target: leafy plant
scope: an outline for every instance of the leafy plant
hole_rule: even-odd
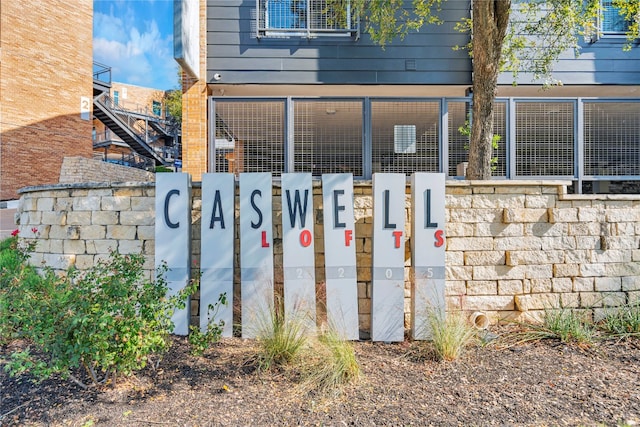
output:
[[[457,359],[468,345],[472,342],[475,336],[475,331],[472,325],[469,324],[463,313],[459,312],[448,313],[446,316],[439,311],[433,310],[428,315],[428,324],[430,328],[432,343],[436,357],[440,360],[444,360],[449,361]]]
[[[219,341],[225,325],[224,319],[217,322],[214,321],[221,306],[226,306],[228,303],[226,293],[224,293],[219,296],[218,301],[214,304],[209,304],[208,309],[208,318],[210,319],[207,325],[206,331],[202,332],[199,327],[191,325],[188,340],[191,347],[191,355],[200,356],[212,345]]]
[[[623,338],[635,336],[640,336],[640,300],[638,302],[624,306],[608,312],[600,324],[606,332],[614,336]]]
[[[175,309],[184,307],[187,294],[193,291],[190,286],[171,298],[166,297],[168,285],[163,277],[167,267],[161,268],[155,280],[144,280],[144,258],[141,254],[123,255],[113,251],[108,259],[85,271],[70,270],[66,276],[56,276],[50,269],[37,279],[30,274],[17,275],[10,279],[11,286],[3,289],[3,294],[11,297],[3,302],[11,314],[11,323],[16,335],[29,341],[30,347],[13,355],[6,369],[13,375],[28,371],[41,380],[57,373],[70,378],[84,388],[88,385],[72,373],[79,368],[84,369],[91,384],[103,384],[120,374],[126,375],[147,365],[153,355],[162,354],[169,346],[168,334],[173,330],[171,315]],[[28,266],[23,266],[17,273],[32,271]]]
[[[470,114],[465,121],[463,125],[458,127],[458,131],[460,134],[469,138],[471,137],[471,129]],[[499,143],[501,139],[501,136],[497,134],[493,134],[491,142],[491,146],[494,152],[499,149]],[[498,156],[493,156],[490,160],[490,165],[491,171],[495,171],[497,169],[498,161]],[[464,147],[465,150],[469,150],[469,144],[465,144]]]

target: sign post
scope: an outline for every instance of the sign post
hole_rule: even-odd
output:
[[[200,328],[202,332],[206,332],[209,322],[224,322],[222,337],[231,337],[233,322],[233,286],[234,270],[235,176],[230,173],[208,173],[202,175],[202,210],[201,233],[201,269],[200,292]],[[219,305],[214,313],[211,308],[215,306],[223,293],[226,298],[226,305]]]
[[[169,270],[165,274],[165,278],[168,284],[168,297],[175,295],[185,288],[190,280],[191,234],[191,183],[189,174],[173,173],[162,173],[156,175],[156,193],[155,206],[156,210],[155,233],[155,266],[157,272],[165,262]],[[190,309],[190,303],[187,299],[185,308],[177,310],[173,313],[174,333],[178,335],[188,335],[189,331]]]
[[[404,271],[405,237],[404,233],[405,215],[405,196],[406,178],[404,174],[394,173],[375,173],[373,177],[373,221],[374,225],[373,229],[372,308],[371,335],[372,341],[378,341],[391,342],[404,340]]]
[[[240,246],[242,321],[242,338],[255,338],[260,331],[260,324],[265,322],[273,315],[274,281],[272,203],[272,177],[270,173],[241,173],[239,178],[240,186]]]
[[[305,332],[314,332],[316,325],[315,270],[313,199],[311,173],[285,173],[281,176],[283,244],[284,298],[285,319],[294,319],[301,324]]]
[[[340,174],[322,174],[325,264],[327,315],[329,325],[337,331],[341,338],[351,340],[359,340],[357,279],[353,201],[353,179],[352,174],[342,173]]]
[[[414,173],[411,178],[411,193],[413,214],[411,244],[412,262],[412,305],[411,309],[412,325],[412,337],[417,340],[424,340],[432,337],[429,319],[435,315],[442,322],[445,318],[445,177],[443,173]]]

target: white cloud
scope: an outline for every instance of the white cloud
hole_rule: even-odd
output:
[[[164,36],[155,19],[148,20],[145,16],[138,16],[131,5],[144,9],[149,6],[148,2],[133,2],[135,3],[111,4],[109,14],[94,12],[94,39],[93,44],[95,60],[112,67],[112,78],[117,81],[162,89],[169,89],[174,87],[176,83],[176,72],[177,66],[173,58],[173,43],[171,29],[164,29]]]

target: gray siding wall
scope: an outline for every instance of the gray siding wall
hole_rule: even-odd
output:
[[[624,37],[603,37],[593,43],[583,43],[579,51],[567,50],[559,57],[554,67],[553,77],[564,84],[587,85],[597,84],[610,85],[635,85],[640,84],[640,48],[635,47],[628,51],[622,51],[625,41]],[[518,77],[517,84],[540,83],[532,81],[532,75],[522,72]],[[500,76],[499,83],[510,84],[514,81],[511,73],[504,73]]]
[[[465,0],[451,0],[444,2],[441,16],[445,21],[442,25],[425,27],[418,33],[409,34],[403,41],[395,40],[384,49],[372,42],[366,34],[362,34],[359,40],[349,37],[319,37],[311,39],[293,36],[285,38],[256,37],[256,0],[207,0],[207,81],[212,84],[216,83],[212,76],[217,73],[222,76],[218,83],[259,84],[409,84],[466,85],[471,83],[471,62],[466,51],[453,51],[452,46],[466,44],[469,37],[454,30],[454,26],[462,17],[469,16],[469,3]],[[412,65],[415,62],[415,70],[408,70]]]

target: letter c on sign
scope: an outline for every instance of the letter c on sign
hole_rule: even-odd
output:
[[[169,202],[171,197],[175,195],[179,195],[180,191],[176,189],[175,189],[168,191],[166,198],[165,197],[164,210],[164,214],[165,222],[169,228],[174,229],[179,228],[179,222],[174,223],[170,221],[169,214]]]

